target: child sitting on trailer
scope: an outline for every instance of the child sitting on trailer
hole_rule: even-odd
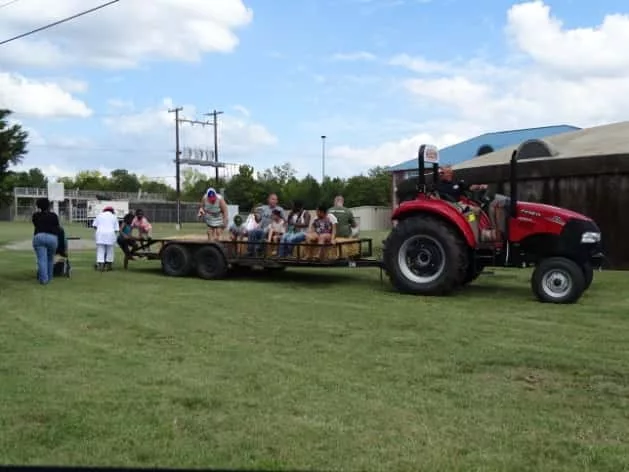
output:
[[[137,209],[135,213],[135,216],[131,224],[132,228],[138,229],[140,239],[151,239],[151,234],[152,226],[149,221],[144,215],[143,210]]]
[[[129,260],[135,260],[131,253],[131,249],[135,249],[137,247],[137,243],[135,239],[132,235],[134,215],[133,213],[129,213],[125,215],[121,224],[119,234],[117,240],[118,245],[125,255],[124,262],[124,268],[127,269]]]
[[[233,224],[229,226],[229,230],[230,236],[232,241],[242,241],[246,236],[247,231],[244,224],[241,215],[235,215],[233,219]]]
[[[279,243],[282,237],[286,231],[286,221],[282,218],[282,214],[280,210],[276,209],[272,211],[272,221],[269,226],[268,235],[268,242],[273,243]]]
[[[334,244],[336,236],[337,222],[336,217],[333,215],[328,213],[326,206],[321,205],[317,208],[316,217],[312,222],[306,240],[308,244],[317,244],[321,246],[319,250],[318,256],[313,256],[313,248],[309,247],[308,250],[308,257],[317,260],[323,259],[324,253],[324,246],[327,245]]]

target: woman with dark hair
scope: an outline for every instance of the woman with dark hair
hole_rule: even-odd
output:
[[[44,285],[49,283],[53,279],[54,259],[59,243],[59,235],[61,230],[58,217],[55,213],[50,211],[50,201],[46,198],[41,198],[36,201],[38,211],[33,214],[32,218],[32,222],[34,226],[34,234],[32,243],[37,261],[37,277],[40,284]]]

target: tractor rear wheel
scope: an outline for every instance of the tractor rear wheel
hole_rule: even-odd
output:
[[[575,262],[567,258],[561,257],[552,257],[541,261],[533,272],[531,279],[531,287],[538,300],[545,303],[565,304],[569,304],[577,302],[584,292],[586,285],[586,278],[583,269]]]
[[[462,285],[468,285],[474,281],[480,276],[484,269],[483,265],[472,260],[470,260],[468,264],[464,280],[463,279]]]
[[[463,283],[467,271],[468,261],[468,249],[465,243],[452,227],[437,218],[427,215],[419,215],[400,221],[392,231],[385,242],[383,252],[384,267],[393,285],[401,292],[423,295],[447,295]]]

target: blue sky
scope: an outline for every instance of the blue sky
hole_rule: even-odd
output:
[[[327,134],[327,169],[331,175],[351,176],[378,164],[389,165],[408,159],[422,140],[444,146],[486,131],[564,123],[586,126],[624,118],[625,103],[602,93],[610,87],[629,87],[621,75],[629,68],[617,43],[627,38],[612,23],[603,39],[600,27],[606,15],[629,13],[627,2],[612,0],[586,3],[569,0],[524,3],[522,9],[507,1],[417,0],[242,0],[253,16],[246,22],[236,0],[223,0],[224,6],[210,0],[156,0],[152,11],[157,17],[162,6],[170,16],[181,15],[180,26],[170,26],[175,37],[195,19],[195,8],[207,15],[200,23],[199,44],[210,38],[219,23],[238,38],[238,45],[218,53],[181,39],[183,52],[198,49],[198,60],[192,62],[153,50],[135,53],[149,37],[159,44],[159,20],[116,29],[116,16],[142,12],[139,0],[122,0],[118,6],[0,47],[0,71],[11,84],[0,96],[0,105],[16,110],[16,117],[33,132],[33,147],[23,166],[42,166],[50,174],[63,174],[83,169],[127,167],[150,176],[171,177],[173,143],[172,128],[164,111],[169,103],[185,106],[186,117],[199,118],[213,107],[222,110],[221,149],[222,161],[253,164],[258,170],[289,161],[304,175],[309,172],[320,178],[320,134]],[[43,0],[21,0],[0,10],[0,31],[19,32],[97,4],[101,1],[59,0],[67,9],[48,12],[46,18],[28,16],[29,9],[44,5]],[[68,96],[56,99],[57,106],[44,111],[45,91],[18,96],[24,83],[53,85]],[[211,132],[183,128],[183,144],[211,146]],[[104,53],[134,58],[134,67],[107,67],[93,62]],[[67,57],[88,58],[79,62],[35,59],[45,48],[61,46]],[[90,110],[89,116],[60,117],[70,109],[59,105],[74,99],[74,115],[86,115],[76,103]],[[596,95],[591,107],[575,106],[575,100]],[[628,17],[618,17],[619,24],[629,27]],[[595,58],[590,68],[582,51]],[[225,19],[240,12],[239,21]]]

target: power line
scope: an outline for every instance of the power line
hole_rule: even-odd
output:
[[[10,0],[4,3],[0,4],[0,9],[1,9],[15,3],[19,1],[20,0]]]
[[[112,0],[108,2],[97,6],[88,10],[82,11],[76,14],[38,28],[5,40],[0,42],[0,46],[25,37],[50,28],[96,11],[119,2],[121,0]]]

